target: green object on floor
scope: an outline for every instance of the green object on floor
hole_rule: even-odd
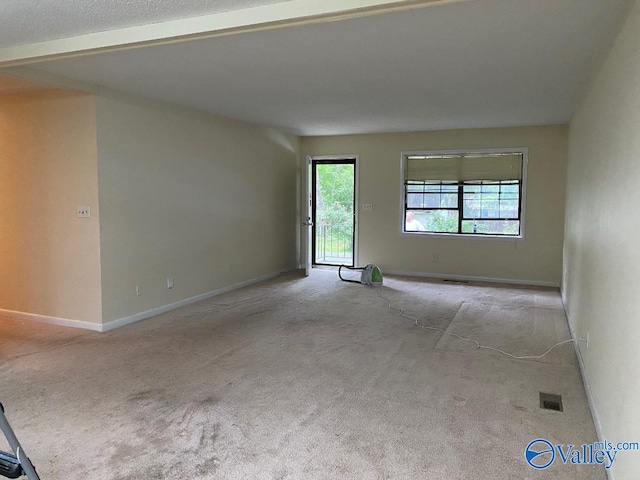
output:
[[[383,285],[383,278],[382,273],[380,269],[377,265],[373,264],[368,264],[364,267],[359,268],[357,267],[352,267],[345,265],[340,265],[339,270],[339,278],[344,281],[355,283],[359,283],[370,286],[375,287],[379,287]],[[354,280],[350,280],[342,277],[341,272],[341,268],[346,268],[350,270],[361,270],[362,272],[360,282]]]

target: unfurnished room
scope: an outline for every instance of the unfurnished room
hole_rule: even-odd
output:
[[[392,480],[478,479],[633,480],[640,478],[640,315],[640,215],[640,17],[640,0],[107,0],[5,0],[0,6],[0,477],[34,480],[137,479]]]

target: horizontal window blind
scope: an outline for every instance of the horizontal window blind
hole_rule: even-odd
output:
[[[406,156],[405,175],[405,183],[413,181],[450,181],[454,182],[478,180],[522,180],[522,163],[523,157],[521,153],[475,154],[443,155],[435,156],[413,155]]]

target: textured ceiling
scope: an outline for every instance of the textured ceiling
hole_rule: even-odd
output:
[[[72,0],[0,0],[0,48],[44,41],[102,31],[204,15],[244,9],[265,5],[285,2],[291,0]]]
[[[269,125],[297,134],[314,135],[550,124],[567,123],[623,21],[628,1],[624,0],[477,0],[467,2],[327,23],[300,26],[46,62],[35,65],[39,69],[85,82],[190,106],[216,114]]]

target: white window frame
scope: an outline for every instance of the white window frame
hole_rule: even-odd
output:
[[[400,184],[399,221],[400,234],[404,236],[411,236],[459,238],[465,238],[499,240],[525,239],[525,228],[527,180],[528,147],[515,147],[513,148],[471,149],[405,151],[401,152]],[[426,156],[476,154],[502,154],[514,153],[522,155],[522,183],[520,203],[520,235],[500,235],[448,233],[434,232],[406,232],[405,229],[405,180],[406,156],[422,155]]]

